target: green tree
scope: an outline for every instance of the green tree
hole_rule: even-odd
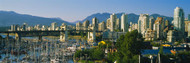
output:
[[[80,32],[80,36],[83,37],[85,36],[83,32]]]
[[[75,52],[74,56],[75,58],[79,58],[80,57],[80,53],[83,51],[79,50]]]
[[[114,63],[115,60],[116,62],[117,57],[116,52],[112,53],[108,53],[107,56],[107,62],[110,63]]]
[[[141,37],[143,36],[139,33],[137,32],[139,31],[135,30],[131,32],[128,32],[124,35],[120,36],[121,37],[117,40],[116,45],[116,47],[118,51],[117,53],[118,55],[118,60],[117,58],[118,63],[132,63],[135,61],[132,61],[135,55],[136,55],[140,54],[142,47],[142,42],[145,40]]]
[[[163,46],[161,46],[159,52],[159,54],[163,54]]]
[[[102,49],[98,48],[96,49],[95,49],[92,51],[90,52],[92,53],[91,58],[94,60],[100,60],[104,58],[104,51]]]

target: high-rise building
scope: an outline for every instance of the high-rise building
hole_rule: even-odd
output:
[[[105,22],[104,21],[98,24],[99,27],[98,28],[99,31],[104,31],[106,28]]]
[[[149,28],[149,15],[147,14],[140,14],[138,22],[138,32],[142,34],[144,38],[146,30]]]
[[[167,34],[167,41],[171,42],[175,42],[176,41],[178,32],[174,30],[169,30]]]
[[[34,28],[35,27],[29,26],[27,28],[28,31],[32,31]]]
[[[109,17],[106,22],[106,26],[108,30],[109,29],[110,31],[111,27],[111,22]]]
[[[79,21],[77,24],[76,22],[76,30],[81,30],[82,29],[82,25]]]
[[[114,14],[110,15],[110,31],[114,31],[115,21],[116,23],[117,16],[113,13]]]
[[[153,25],[155,20],[154,17],[151,16],[149,19],[149,29],[153,30]]]
[[[131,24],[130,28],[127,30],[130,31],[137,30],[138,28],[138,24],[136,23],[132,23],[134,24]]]
[[[165,20],[165,26],[167,27],[169,25],[169,21],[167,20]]]
[[[121,22],[119,18],[117,18],[115,23],[114,30],[120,30],[121,28]]]
[[[185,24],[185,32],[188,32],[189,26],[188,28],[190,21],[186,21],[184,22]]]
[[[28,24],[27,23],[23,23],[22,27],[22,31],[26,31],[28,26]]]
[[[40,30],[40,25],[38,24],[34,26],[35,31],[36,30]]]
[[[88,29],[89,24],[89,20],[87,20],[83,22],[83,29],[86,30]]]
[[[9,31],[17,31],[19,26],[17,25],[11,25],[11,30]]]
[[[43,24],[41,30],[44,30],[42,31],[47,30],[48,27],[44,25]]]
[[[51,30],[55,30],[57,28],[57,24],[58,23],[54,22],[52,23],[51,24]]]
[[[10,31],[14,31],[14,29],[15,25],[11,25],[11,27]]]
[[[156,32],[152,30],[150,28],[146,30],[148,31],[145,32],[145,38],[144,36],[145,40],[155,40],[156,38]]]
[[[179,39],[180,38],[184,37],[185,27],[184,18],[185,20],[184,16],[184,12],[182,8],[176,7],[174,10],[174,17],[172,18],[174,18],[173,22],[174,26],[174,29],[178,31],[179,33],[180,31],[179,35]]]
[[[96,29],[97,31],[98,29],[98,20],[95,16],[92,20],[92,27]]]
[[[128,18],[127,14],[122,14],[121,19],[121,29],[123,32],[127,32],[128,30],[128,25],[129,27],[128,22]],[[131,21],[131,23],[132,23],[132,22]]]
[[[156,34],[156,38],[159,39],[157,38],[162,39],[163,39],[163,32],[165,25],[164,19],[161,17],[157,17],[156,21],[155,19],[153,30],[154,30]]]
[[[68,26],[64,23],[62,23],[61,27],[60,25],[60,30],[67,30],[64,28]]]

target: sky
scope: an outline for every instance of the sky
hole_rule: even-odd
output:
[[[58,17],[66,21],[73,22],[78,20],[82,20],[84,19],[91,14],[108,12],[109,13],[118,13],[122,12],[126,13],[145,14],[153,14],[155,13],[167,16],[173,16],[174,10],[177,6],[183,8],[183,9],[185,13],[185,17],[187,17],[187,14],[190,14],[190,4],[189,6],[190,0],[0,0],[0,11],[14,11],[18,13],[24,14],[28,14],[36,16],[47,17],[53,18]]]

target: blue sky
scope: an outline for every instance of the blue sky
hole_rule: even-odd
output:
[[[101,13],[105,12],[112,13],[118,13],[122,12],[129,13],[141,14],[143,13],[150,14],[157,13],[163,15],[169,16],[173,16],[173,12],[175,7],[178,6],[184,9],[185,15],[187,18],[187,14],[190,14],[190,0],[0,0],[0,10],[10,11],[14,11],[23,14],[28,14],[36,16],[49,17],[59,17],[63,19],[64,20],[71,22],[78,20],[82,20],[88,16],[95,13]]]

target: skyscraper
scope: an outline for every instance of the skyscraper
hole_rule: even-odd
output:
[[[174,10],[174,17],[172,18],[174,18],[173,22],[174,26],[174,29],[180,32],[182,32],[178,34],[181,36],[184,36],[185,29],[184,18],[184,13],[183,9],[182,9],[178,7],[177,6]]]
[[[113,13],[114,14],[110,15],[110,23],[111,27],[110,25],[110,31],[114,31],[115,21],[116,23],[117,16]]]
[[[165,20],[165,26],[168,26],[169,25],[169,21],[167,20]]]
[[[27,23],[23,23],[22,28],[23,31],[26,31],[28,26],[28,24]]]
[[[119,18],[117,18],[115,24],[114,30],[120,30],[121,28],[121,22]]]
[[[89,24],[89,20],[87,20],[83,22],[83,29],[86,30],[88,29]]]
[[[128,18],[127,14],[122,14],[121,19],[121,29],[123,32],[127,32],[128,30]]]
[[[79,21],[77,24],[76,22],[76,30],[81,30],[82,29],[82,25]]]
[[[149,15],[147,14],[140,14],[138,22],[138,32],[142,34],[144,38],[144,36],[146,31],[149,27]]]
[[[151,16],[149,19],[149,29],[153,30],[153,29],[154,19],[155,21],[154,17]]]
[[[95,16],[92,20],[92,27],[94,27],[97,31],[98,29],[98,20]]]
[[[99,31],[104,31],[106,28],[105,22],[104,21],[98,24],[99,27],[98,28]]]
[[[54,22],[52,23],[51,24],[51,30],[55,30],[57,26],[57,24],[58,23]]]
[[[163,39],[163,32],[165,25],[164,19],[161,17],[156,17],[158,18],[155,20],[153,29],[156,33],[156,38]]]

